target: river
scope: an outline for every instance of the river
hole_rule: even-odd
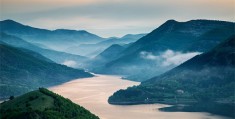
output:
[[[137,85],[141,83],[121,79],[121,77],[117,76],[100,75],[96,75],[95,77],[79,79],[73,80],[69,82],[56,86],[49,88],[50,90],[63,96],[82,106],[101,118],[102,119],[228,119],[222,116],[212,115],[208,113],[190,112],[162,112],[158,110],[159,108],[168,107],[171,105],[155,104],[130,105],[123,106],[113,105],[107,103],[108,97],[118,90],[121,89],[125,89],[130,86]]]

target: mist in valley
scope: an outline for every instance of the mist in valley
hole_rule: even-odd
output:
[[[32,1],[2,0],[1,4],[0,33],[0,119],[7,119],[24,118],[31,119],[38,118],[55,119],[60,118],[69,119],[73,118],[90,119],[167,119],[235,119],[235,113],[235,37],[234,6],[234,0],[218,1],[212,0],[206,1],[200,0],[184,1],[186,0],[167,1],[145,0],[146,1],[120,0],[110,1],[106,0],[70,1],[61,0],[55,1],[38,0]]]

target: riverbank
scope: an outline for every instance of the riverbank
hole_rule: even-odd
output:
[[[170,107],[170,105],[160,104],[151,104],[129,105],[110,105],[107,101],[109,97],[116,91],[121,89],[125,89],[131,86],[138,85],[141,83],[125,80],[123,80],[118,76],[96,75],[95,77],[80,79],[75,80],[56,86],[49,88],[52,91],[61,95],[66,98],[68,98],[74,102],[82,106],[101,118],[102,119],[145,119],[143,118],[150,119],[166,119],[164,118],[170,119],[174,119],[178,118],[183,119],[189,119],[187,118],[194,119],[227,119],[227,118],[215,115],[212,115],[208,113],[198,112],[162,112],[158,110],[161,108]]]

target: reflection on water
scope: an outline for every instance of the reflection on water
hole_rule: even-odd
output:
[[[96,75],[96,77],[87,78],[75,80],[66,83],[61,85],[55,86],[48,89],[63,96],[84,107],[102,119],[229,119],[223,116],[213,115],[208,113],[200,112],[164,112],[157,110],[160,108],[168,107],[171,105],[159,104],[153,104],[131,105],[110,105],[107,101],[109,96],[110,96],[116,91],[120,89],[126,89],[127,87],[140,84],[139,82],[135,82],[126,80],[122,80],[119,76]]]
[[[161,108],[158,110],[165,112],[207,112],[213,114],[224,116],[235,118],[235,104],[230,104],[214,103],[193,103],[191,104],[181,104],[168,107]]]

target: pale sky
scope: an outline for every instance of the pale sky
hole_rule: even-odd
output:
[[[63,28],[63,29],[67,29],[86,30],[90,32],[98,35],[102,37],[121,36],[128,34],[147,33],[151,31],[169,19],[174,19],[178,21],[185,21],[193,19],[206,19],[230,21],[235,21],[235,0],[0,0],[0,20],[10,19],[32,26],[42,28],[51,29],[51,30]]]

